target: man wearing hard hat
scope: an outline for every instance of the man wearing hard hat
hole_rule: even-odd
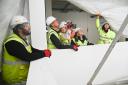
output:
[[[48,32],[48,48],[51,49],[56,49],[54,48],[62,49],[66,49],[70,48],[76,51],[78,50],[77,46],[73,45],[63,45],[60,40],[59,33],[58,35],[59,29],[59,25],[58,21],[55,17],[51,16],[49,16],[46,21],[46,23],[49,27]]]
[[[11,25],[10,23],[12,30],[13,28],[13,33],[8,37],[5,39],[4,44],[3,62],[2,67],[2,75],[3,79],[6,83],[8,85],[27,85],[24,83],[26,83],[29,67],[30,61],[31,61],[45,57],[50,57],[51,55],[51,51],[47,49],[45,50],[38,50],[33,48],[27,41],[27,40],[26,36],[30,35],[30,25],[28,21],[25,17],[21,16],[16,16],[12,18],[11,23]]]

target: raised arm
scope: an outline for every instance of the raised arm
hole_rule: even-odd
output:
[[[101,28],[100,22],[100,18],[101,14],[100,11],[97,11],[96,14],[96,28],[99,29]]]
[[[96,19],[96,28],[99,29],[100,27],[100,18],[99,17],[101,16],[97,16]]]

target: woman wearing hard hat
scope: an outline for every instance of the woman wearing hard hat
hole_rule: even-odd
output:
[[[80,28],[76,28],[75,31],[75,35],[71,42],[71,44],[75,44],[79,46],[83,46],[92,45],[94,44],[90,43],[89,42],[82,30]]]
[[[61,42],[65,45],[70,45],[71,43],[71,38],[67,31],[67,23],[64,21],[63,20],[60,24],[59,29],[60,29],[60,33],[59,34]]]
[[[99,44],[107,44],[112,43],[112,42],[116,35],[116,33],[112,30],[110,25],[108,25],[110,24],[106,22],[106,24],[105,22],[101,28],[100,21],[100,15],[101,17],[100,12],[96,12],[98,13],[95,15],[97,15],[96,22],[96,27],[98,31],[99,35],[98,45]]]
[[[2,67],[2,75],[3,79],[7,85],[27,85],[24,83],[26,83],[29,67],[29,65],[30,61],[31,61],[45,57],[50,57],[51,55],[51,51],[47,49],[48,50],[38,50],[33,48],[27,41],[27,40],[26,36],[30,35],[30,25],[28,21],[25,17],[21,16],[16,16],[12,18],[11,23],[11,28],[13,29],[13,33],[8,37],[5,39],[4,44],[3,60]]]
[[[60,40],[59,33],[58,35],[59,29],[59,25],[58,21],[55,17],[51,16],[49,16],[46,21],[46,23],[49,27],[48,32],[48,48],[51,49],[56,49],[54,48],[63,49],[68,49],[68,48],[72,49],[76,51],[78,50],[77,46],[73,45],[63,45]]]

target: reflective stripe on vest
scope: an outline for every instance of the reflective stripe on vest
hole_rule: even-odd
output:
[[[70,45],[71,44],[71,40],[69,40],[69,39],[64,37],[63,33],[59,33],[59,36],[62,44],[66,45]]]
[[[78,39],[77,43],[73,37],[73,40],[76,44],[80,46],[85,45],[87,45],[88,41],[87,43],[87,40],[84,40],[84,42],[82,42],[79,40]]]
[[[51,49],[55,49],[56,48],[54,44],[52,42],[50,38],[53,33],[60,41],[60,39],[58,33],[51,28],[50,29],[48,33],[48,48]]]
[[[12,84],[13,85],[26,85],[26,81],[21,81],[23,82]]]
[[[13,62],[4,60],[3,63],[4,64],[16,65],[19,64],[29,64],[29,62],[24,62],[26,61],[22,62],[24,61],[20,62],[22,61],[17,61]]]
[[[104,44],[111,43],[115,37],[116,35],[114,31],[112,31],[109,29],[107,33],[105,32],[100,28],[99,32],[98,30],[100,38],[99,39],[98,44]]]
[[[104,37],[102,37],[100,36],[98,43],[99,44],[107,44],[112,43],[113,40],[112,39],[108,39]]]
[[[22,44],[23,46],[24,44],[24,46],[29,53],[33,52],[32,51],[31,46],[25,42],[25,41],[15,34],[13,34],[9,36],[4,43],[4,51],[3,58],[2,73],[3,79],[6,83],[11,84],[19,83],[23,81],[26,81],[28,73],[29,67],[29,62],[27,62],[23,61],[16,57],[9,54],[6,49],[5,46],[6,43],[13,40],[18,42]]]

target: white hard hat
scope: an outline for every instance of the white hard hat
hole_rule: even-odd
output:
[[[104,22],[100,25],[103,26],[105,24],[110,24],[108,22]]]
[[[68,23],[72,23],[72,21],[70,20],[65,21]]]
[[[17,25],[19,24],[28,23],[28,20],[23,16],[14,16],[11,21],[10,26],[11,24],[11,28],[13,28]]]
[[[49,25],[54,21],[56,20],[56,18],[52,16],[49,16],[46,21],[46,24]]]
[[[59,28],[60,28],[64,27],[67,23],[64,21],[63,20],[60,24]]]
[[[76,28],[74,31],[76,32],[82,28]]]

